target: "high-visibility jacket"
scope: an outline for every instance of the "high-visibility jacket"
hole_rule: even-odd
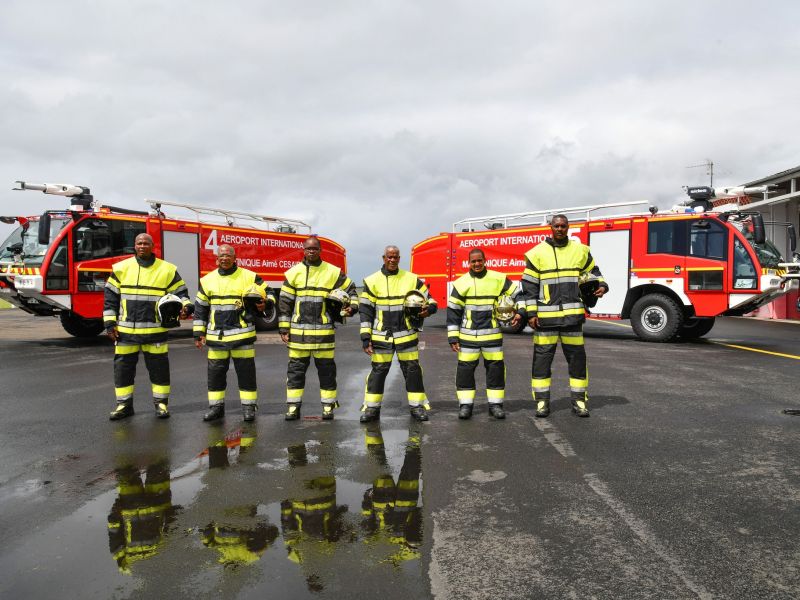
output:
[[[364,343],[371,341],[374,347],[387,347],[393,345],[399,351],[415,346],[418,341],[418,333],[405,313],[403,304],[407,293],[414,290],[419,291],[428,301],[428,311],[430,316],[437,311],[437,304],[430,296],[426,284],[413,273],[400,269],[393,274],[384,267],[364,280],[364,287],[360,300],[361,338]]]
[[[551,238],[546,238],[544,241],[525,253],[526,265],[522,278],[522,291],[517,300],[520,311],[528,318],[539,317],[539,329],[550,329],[577,326],[585,321],[585,307],[581,298],[579,286],[579,276],[591,273],[597,278],[601,286],[608,290],[608,286],[592,257],[589,247],[569,238],[564,246],[557,246]]]
[[[517,291],[517,286],[502,273],[485,268],[479,275],[469,271],[454,282],[448,302],[447,320],[448,342],[453,343],[459,342],[464,348],[477,348],[499,346],[502,342],[502,334],[498,323],[494,315],[494,306],[497,299],[502,296],[509,296],[513,298]]]
[[[117,327],[120,341],[138,344],[149,344],[167,341],[168,329],[162,327],[157,309],[157,301],[166,294],[174,294],[181,298],[184,307],[191,305],[187,288],[179,274],[175,265],[154,257],[150,260],[143,260],[136,257],[132,257],[114,264],[110,275],[105,285],[103,318],[106,329]]]
[[[289,348],[299,350],[329,350],[335,347],[334,319],[327,306],[326,298],[333,289],[341,289],[351,297],[351,307],[355,313],[358,309],[358,301],[356,288],[352,280],[337,267],[323,261],[316,265],[309,264],[304,260],[287,271],[281,288],[278,308],[279,316],[279,332],[289,334]]]
[[[235,266],[227,272],[218,269],[209,273],[201,278],[196,296],[193,329],[194,337],[206,336],[206,342],[209,347],[233,348],[254,343],[256,336],[253,316],[245,310],[242,297],[245,291],[255,284],[266,291],[266,285],[259,275],[247,269]]]

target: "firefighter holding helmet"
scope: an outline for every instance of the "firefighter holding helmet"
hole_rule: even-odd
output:
[[[168,328],[178,326],[178,318],[188,316],[193,310],[186,286],[174,265],[158,258],[153,254],[154,242],[150,235],[144,233],[137,236],[134,244],[135,256],[114,264],[105,286],[103,318],[107,334],[115,343],[114,375],[117,406],[110,414],[110,420],[124,419],[134,414],[133,403],[134,381],[139,351],[143,353],[151,384],[156,417],[169,418],[168,404],[170,389],[170,377],[167,340]]]
[[[559,214],[551,218],[552,236],[525,253],[526,266],[522,278],[522,291],[518,298],[519,312],[534,330],[534,353],[532,369],[532,393],[536,406],[536,417],[545,418],[550,412],[551,366],[559,340],[568,365],[573,412],[580,417],[588,417],[588,373],[583,334],[586,307],[581,292],[581,277],[594,289],[591,295],[600,299],[609,289],[592,257],[589,247],[569,238],[569,222],[565,215]]]
[[[255,360],[255,347],[256,335],[254,317],[262,314],[271,300],[266,293],[266,285],[259,275],[236,264],[235,249],[228,244],[219,245],[217,256],[217,269],[201,277],[196,298],[193,331],[196,348],[208,347],[208,394],[209,410],[204,414],[203,421],[214,421],[224,417],[228,369],[232,358],[237,376],[244,421],[254,421],[257,408],[257,390]]]
[[[459,404],[459,419],[470,419],[476,392],[475,370],[482,355],[484,360],[489,414],[496,419],[505,419],[503,404],[505,392],[505,367],[500,324],[505,322],[515,328],[523,318],[516,312],[513,297],[517,292],[517,286],[503,274],[486,268],[484,251],[474,248],[469,255],[469,271],[454,282],[448,301],[447,318],[448,340],[452,350],[458,353],[458,362],[456,374],[456,393]]]
[[[334,361],[335,345],[335,321],[351,315],[358,310],[356,290],[354,283],[341,269],[322,260],[320,256],[321,249],[320,240],[312,235],[303,241],[304,260],[286,271],[279,299],[279,330],[282,341],[288,345],[289,359],[287,371],[287,404],[286,421],[299,419],[307,369],[313,356],[319,377],[323,420],[332,420],[337,403],[336,366]]]
[[[418,421],[427,421],[429,406],[423,383],[423,374],[419,363],[418,332],[424,318],[435,313],[437,309],[436,303],[429,295],[427,286],[413,273],[399,269],[400,252],[396,246],[390,245],[385,248],[383,256],[383,267],[365,279],[360,302],[361,327],[360,334],[365,352],[371,357],[371,371],[367,378],[361,423],[379,420],[385,382],[395,352],[405,379],[407,395],[411,416]]]

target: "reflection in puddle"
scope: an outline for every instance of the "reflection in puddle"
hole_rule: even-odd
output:
[[[136,467],[130,465],[116,469],[118,495],[108,516],[108,534],[110,551],[121,572],[129,574],[132,563],[155,555],[164,540],[169,525],[174,519],[176,509],[172,504],[169,467],[165,460],[147,467],[144,478]]]
[[[11,553],[0,555],[0,569],[17,575],[0,588],[1,595],[38,597],[57,586],[69,597],[149,596],[162,594],[165,580],[179,590],[220,590],[222,597],[261,594],[273,597],[301,597],[313,593],[341,595],[355,582],[373,580],[370,585],[408,591],[406,598],[427,595],[420,558],[423,526],[420,437],[417,429],[381,431],[380,424],[301,431],[317,438],[298,443],[296,430],[270,430],[269,443],[256,439],[257,428],[244,426],[223,436],[218,429],[209,430],[206,447],[187,463],[171,470],[169,439],[120,439],[113,472],[114,488],[28,538]]]

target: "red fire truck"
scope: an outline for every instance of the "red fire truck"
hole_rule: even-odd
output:
[[[303,259],[303,239],[312,233],[310,227],[301,221],[148,199],[151,211],[140,211],[97,205],[87,187],[70,185],[18,183],[18,190],[33,190],[70,197],[69,210],[48,210],[41,215],[28,217],[0,217],[7,224],[19,224],[0,248],[0,297],[30,314],[41,316],[59,316],[64,329],[76,337],[92,337],[102,332],[103,287],[113,264],[132,255],[135,237],[142,232],[153,236],[156,256],[176,264],[193,299],[200,277],[216,268],[215,256],[218,245],[229,244],[236,249],[238,264],[257,273],[269,284],[271,292],[276,299],[285,271]],[[329,239],[321,237],[323,259],[345,270],[346,266],[345,248]],[[181,218],[167,216],[161,211],[166,205],[192,214]],[[261,330],[277,327],[277,314],[256,324]]]
[[[660,213],[652,206],[649,213],[616,216],[593,216],[595,212],[646,203],[619,203],[464,219],[453,225],[453,231],[428,238],[412,247],[411,270],[425,279],[435,299],[443,306],[452,282],[467,271],[469,252],[477,247],[485,251],[487,267],[505,273],[512,279],[519,280],[525,266],[524,253],[550,235],[549,219],[556,214],[566,214],[570,219],[570,237],[590,246],[594,257],[611,289],[590,312],[593,318],[629,318],[634,331],[641,339],[658,342],[671,340],[678,336],[689,338],[699,337],[711,331],[716,316],[748,313],[797,287],[800,264],[793,227],[787,226],[794,263],[785,263],[776,247],[766,237],[761,213],[744,211],[704,212],[712,207],[709,200],[693,200],[690,205],[673,212]]]

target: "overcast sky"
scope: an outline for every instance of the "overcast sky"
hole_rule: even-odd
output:
[[[303,219],[347,248],[350,274],[358,280],[378,267],[385,244],[399,244],[406,267],[411,245],[467,216],[628,200],[647,199],[665,208],[682,195],[681,185],[708,183],[705,168],[685,168],[712,158],[718,185],[738,184],[798,165],[800,2],[685,1],[556,2],[398,1],[71,1],[4,0],[0,28],[0,189],[9,190],[17,179],[87,185],[102,202],[141,209],[145,196]],[[0,194],[1,214],[32,214],[64,204],[58,197],[7,191]]]

